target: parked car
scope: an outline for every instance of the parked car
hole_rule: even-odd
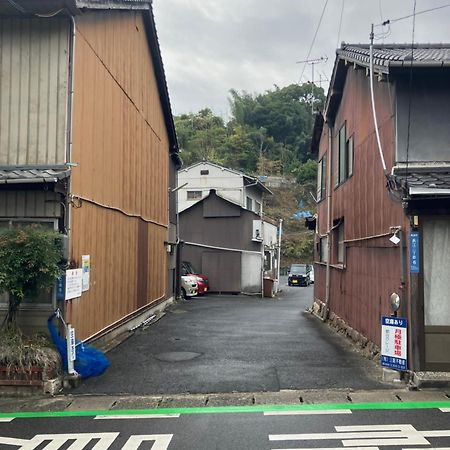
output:
[[[191,275],[188,275],[182,268],[181,275],[181,293],[183,298],[185,299],[193,297],[198,295],[198,286],[196,277]]]
[[[310,278],[311,266],[304,264],[292,264],[288,276],[288,286],[310,286],[311,282]]]
[[[188,261],[182,261],[182,274],[184,270],[184,272],[188,275],[195,277],[197,282],[198,288],[198,295],[202,295],[206,294],[209,290],[209,280],[207,276],[203,274],[198,273],[195,269],[193,265]]]

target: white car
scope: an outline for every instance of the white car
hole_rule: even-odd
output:
[[[314,284],[314,268],[312,267],[311,266],[311,270],[309,274],[310,278],[310,283],[313,284]]]
[[[186,275],[182,275],[181,278],[181,292],[183,299],[190,298],[198,295],[198,289],[197,280],[196,276]]]

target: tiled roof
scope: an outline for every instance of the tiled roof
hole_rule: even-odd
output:
[[[443,193],[450,190],[450,170],[436,171],[431,169],[429,170],[406,172],[406,169],[394,174],[397,183],[404,188],[408,189],[412,193],[432,193],[433,190],[435,194]]]
[[[55,183],[59,180],[68,177],[70,173],[70,169],[53,169],[0,169],[0,184],[9,184],[32,183]]]
[[[396,44],[387,44],[385,45],[375,45],[373,51],[374,61],[374,65],[379,68],[400,67],[410,67],[412,62],[413,67],[422,66],[426,67],[441,66],[445,66],[450,67],[450,44],[416,44],[413,48],[407,44],[402,45]],[[369,66],[369,58],[370,52],[368,44],[344,44],[337,51],[338,58],[346,60],[367,67]]]

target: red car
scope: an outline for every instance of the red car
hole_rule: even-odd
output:
[[[190,262],[186,261],[182,261],[182,272],[187,274],[188,275],[196,277],[197,281],[198,289],[198,295],[205,295],[209,290],[209,280],[207,276],[203,274],[197,273],[197,272]]]

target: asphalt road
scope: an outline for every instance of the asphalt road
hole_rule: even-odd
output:
[[[311,448],[331,450],[344,448],[348,450],[363,449],[369,450],[388,449],[421,450],[446,449],[450,448],[450,409],[431,409],[343,410],[281,411],[270,411],[211,413],[189,413],[155,417],[155,415],[127,416],[123,415],[78,417],[56,417],[0,419],[0,449],[20,448],[29,450],[46,449],[96,450],[117,449],[136,450],[145,448],[155,450],[197,450],[228,449],[232,450],[307,449]]]
[[[387,386],[381,383],[380,368],[354,351],[347,341],[305,310],[312,305],[313,287],[288,287],[284,281],[282,294],[279,299],[264,299],[247,296],[225,296],[211,295],[196,298],[172,306],[161,320],[144,330],[139,331],[108,354],[112,365],[102,377],[85,380],[73,394],[140,394],[210,393],[278,391],[286,389],[348,388],[353,389],[381,389]]]

